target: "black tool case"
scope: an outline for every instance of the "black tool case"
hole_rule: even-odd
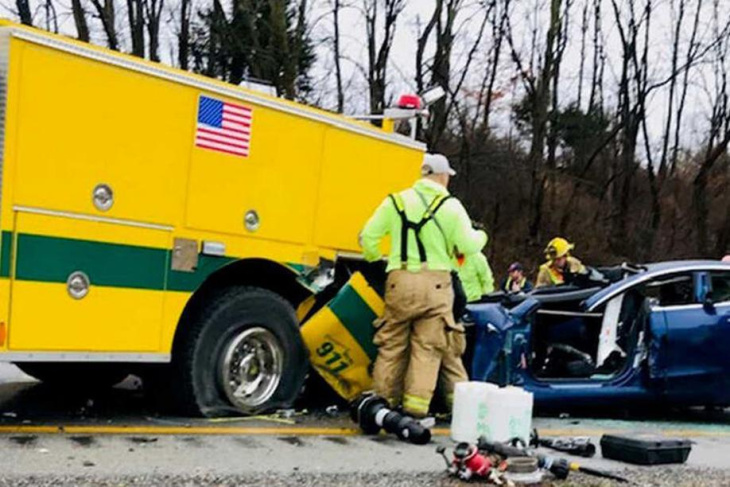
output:
[[[690,440],[665,438],[660,436],[647,434],[633,434],[631,435],[604,435],[600,442],[603,457],[634,464],[647,465],[678,463],[684,463],[687,459],[691,450],[691,444]]]

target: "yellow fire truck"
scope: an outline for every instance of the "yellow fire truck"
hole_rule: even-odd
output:
[[[406,137],[327,112],[0,20],[0,132],[2,181],[0,199],[0,361],[12,362],[37,379],[65,383],[112,383],[134,370],[152,370],[183,410],[210,415],[230,411],[249,413],[290,404],[300,391],[307,369],[307,353],[299,329],[299,320],[315,292],[317,279],[348,262],[357,267],[358,233],[368,216],[387,193],[409,185],[417,176],[424,146]]]

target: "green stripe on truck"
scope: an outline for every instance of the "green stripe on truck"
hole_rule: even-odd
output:
[[[92,285],[138,289],[194,292],[211,273],[238,259],[236,258],[199,255],[198,265],[194,273],[169,270],[171,250],[30,234],[18,234],[15,279],[27,281],[65,283],[72,272],[81,271],[88,275]],[[13,232],[3,232],[0,259],[0,275],[9,278],[12,259],[11,253]]]

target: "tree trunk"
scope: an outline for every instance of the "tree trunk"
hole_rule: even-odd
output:
[[[405,6],[405,0],[383,0],[383,37],[381,42],[377,43],[378,11],[379,0],[364,0],[365,11],[368,55],[368,79],[371,114],[382,114],[386,104],[385,98],[387,77],[387,67],[399,16]]]
[[[718,257],[730,254],[730,197],[729,197],[726,204],[725,215],[716,243],[715,252],[715,256]]]
[[[333,44],[337,93],[337,113],[344,113],[344,94],[342,77],[341,58],[340,35],[340,23],[339,16],[341,8],[341,4],[340,0],[333,0],[333,21],[334,33]]]
[[[115,25],[116,19],[115,15],[114,0],[105,0],[103,6],[100,2],[100,0],[90,0],[96,9],[106,35],[108,47],[113,50],[118,50],[118,39]]]
[[[90,34],[88,24],[86,18],[86,13],[80,0],[72,0],[72,10],[74,21],[76,27],[77,33],[77,37],[80,41],[89,42],[90,38]]]
[[[156,62],[159,62],[159,37],[161,16],[164,5],[164,0],[142,0],[146,19],[144,19],[147,27],[147,31],[149,42],[149,59]]]
[[[675,126],[674,143],[672,153],[671,162],[669,166],[669,173],[673,175],[675,172],[678,158],[680,143],[680,136],[684,111],[689,87],[689,65],[693,60],[699,47],[696,42],[703,0],[697,0],[697,7],[694,19],[692,32],[686,58],[686,63],[687,67],[684,69],[683,78],[682,89],[678,103]]]
[[[707,186],[710,173],[713,168],[715,163],[722,155],[726,153],[730,139],[730,131],[727,131],[719,142],[715,147],[708,150],[707,155],[703,161],[696,177],[693,182],[693,204],[697,228],[697,251],[700,257],[709,257],[709,244],[708,219]]]
[[[32,14],[29,0],[16,0],[16,7],[18,11],[18,15],[20,20],[23,25],[33,26],[32,19]]]
[[[548,134],[549,110],[551,103],[551,81],[553,80],[555,64],[555,44],[561,31],[560,13],[562,0],[551,0],[550,7],[550,25],[547,33],[546,40],[544,63],[541,70],[534,95],[532,113],[532,139],[528,159],[531,168],[532,176],[530,213],[528,229],[528,236],[530,243],[536,243],[539,238],[539,232],[542,220],[542,211],[547,175],[543,166],[546,139]]]
[[[510,0],[503,0],[502,5],[503,9],[498,26],[495,21],[493,30],[493,34],[495,41],[493,55],[490,65],[489,81],[487,86],[483,122],[484,130],[488,133],[490,129],[489,125],[492,105],[492,101],[498,68],[500,60],[502,47],[505,33],[505,26],[509,13]],[[500,1],[495,3],[499,5]]]
[[[190,21],[191,9],[190,0],[181,0],[180,15],[180,31],[178,34],[178,64],[181,69],[186,70],[189,68],[190,45]]]
[[[132,44],[132,55],[143,58],[145,55],[144,21],[144,19],[142,0],[127,0],[127,10],[130,33]],[[111,2],[112,0],[107,0]]]

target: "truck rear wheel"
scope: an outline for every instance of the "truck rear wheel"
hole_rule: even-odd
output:
[[[251,287],[233,287],[212,297],[198,310],[186,317],[180,343],[176,345],[173,360],[173,381],[178,405],[184,412],[212,416],[237,413],[254,414],[273,409],[289,407],[297,397],[302,387],[307,369],[307,357],[294,310],[290,304],[278,295],[270,291]]]
[[[129,375],[128,367],[120,364],[47,362],[22,362],[14,364],[26,374],[46,384],[56,387],[62,387],[66,389],[98,389],[111,387],[119,383]]]

